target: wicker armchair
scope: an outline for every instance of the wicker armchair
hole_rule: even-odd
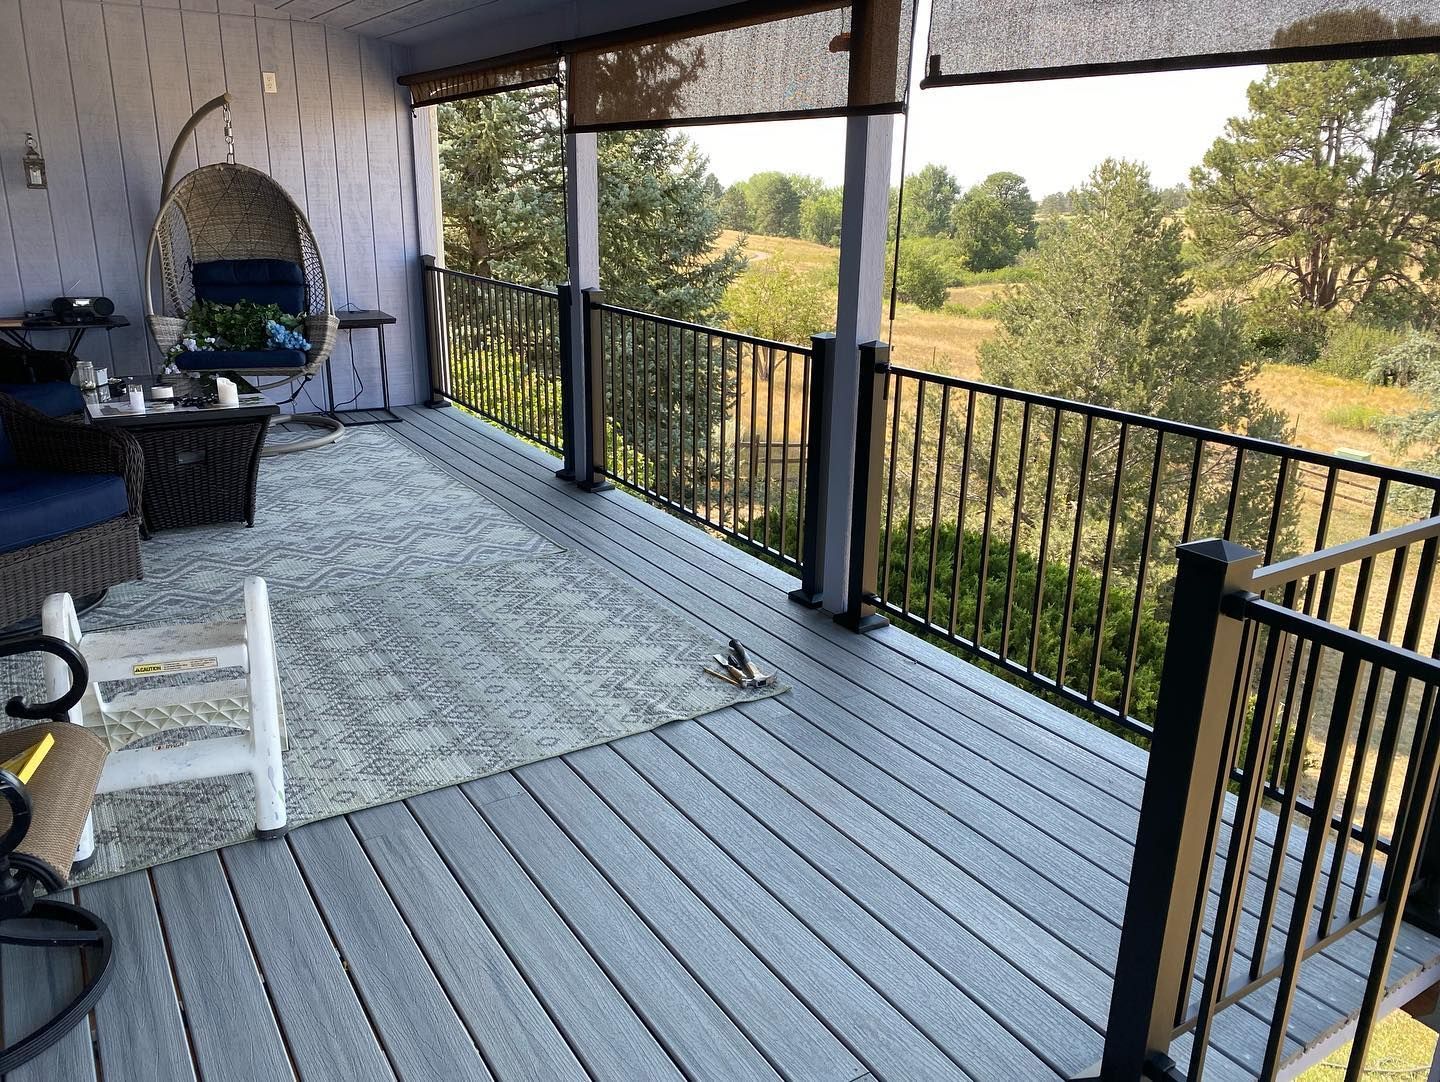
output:
[[[45,597],[61,591],[81,598],[142,577],[140,552],[143,455],[137,442],[126,434],[51,418],[8,395],[0,394],[0,520],[8,517],[23,539],[28,521],[33,543],[7,544],[0,529],[0,629],[38,614]],[[116,501],[115,486],[104,481],[107,476],[123,480],[124,499]],[[63,532],[49,527],[70,520],[78,526]],[[88,487],[81,474],[94,479]]]

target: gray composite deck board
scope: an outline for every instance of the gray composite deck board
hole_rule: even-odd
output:
[[[397,1077],[403,1082],[423,1082],[439,1078],[491,1080],[474,1041],[462,1024],[347,821],[337,817],[292,830],[288,840],[363,1002]]]
[[[287,842],[251,843],[84,888],[79,895],[122,933],[116,983],[93,1018],[94,1049],[82,1031],[38,1062],[30,1078],[119,1082],[175,1078],[296,1077],[306,1082],[434,1077],[518,1080],[783,1078],[803,1082],[1057,1079],[1099,1058],[1145,765],[1145,752],[895,629],[860,638],[785,600],[794,578],[622,493],[587,495],[553,478],[555,460],[457,412],[401,408],[406,423],[384,429],[561,546],[601,562],[713,633],[737,636],[793,687],[788,694],[294,831]],[[1292,1055],[1342,1026],[1357,1005],[1371,939],[1352,934],[1306,965],[1286,1044]],[[1206,1079],[1252,1078],[1274,991],[1220,1014]],[[1440,954],[1440,942],[1406,926],[1391,978],[1425,985]],[[0,958],[7,993],[17,973],[8,947]],[[1244,919],[1253,927],[1259,896],[1250,891]],[[1280,898],[1283,916],[1293,903],[1292,873]]]
[[[292,1077],[293,1072],[217,854],[211,852],[155,867],[152,880],[198,1069],[205,1082],[247,1082],[256,1078],[283,1079]],[[214,980],[215,972],[227,974],[225,981]]]
[[[987,787],[1013,801],[1017,794],[1045,801],[1059,794],[1066,829],[1093,827],[1125,845],[1122,870],[1127,866],[1143,775],[1143,752],[990,676],[976,682],[984,693],[970,690],[954,674],[971,668],[893,629],[882,636],[886,645],[873,646],[870,637],[855,637],[785,601],[783,592],[794,580],[623,494],[606,497],[580,496],[549,478],[551,460],[497,432],[464,419],[429,412],[399,431],[423,449],[443,448],[445,464],[562,542],[588,548],[613,566],[623,566],[644,583],[665,575],[663,594],[697,615],[722,594],[721,607],[758,627],[762,647],[806,667],[806,676],[832,704],[846,696],[825,682],[833,674],[852,699],[875,699],[850,715],[886,730],[898,723],[907,741],[928,728],[934,733],[939,760],[952,759],[961,740],[976,744],[974,759],[959,765],[999,774]],[[1350,937],[1309,968],[1357,982],[1368,964],[1361,935]],[[1392,972],[1396,978],[1407,972],[1407,958],[1429,965],[1436,955],[1434,939],[1407,926]],[[1308,988],[1302,990],[1292,1023],[1292,1034],[1335,1017]],[[808,636],[770,635],[775,616],[828,641],[818,650]],[[796,687],[797,710],[812,716],[825,708]],[[767,592],[736,590],[728,584],[748,578],[775,588]],[[1258,911],[1258,889],[1246,895],[1247,921]],[[1038,832],[1056,819],[1053,813],[1032,815]],[[1258,1023],[1264,1004],[1259,999],[1245,1009]],[[608,545],[605,533],[623,534],[628,546]],[[765,594],[771,619],[750,593]],[[692,574],[674,565],[677,552]],[[1045,718],[1038,733],[1030,714]],[[647,562],[633,555],[657,551]],[[1292,837],[1290,849],[1295,852],[1303,842]],[[1335,967],[1350,963],[1349,974]],[[908,650],[891,648],[899,640]],[[697,583],[709,596],[690,588]]]
[[[722,1004],[729,1005],[738,1022],[786,1078],[824,1080],[852,1077],[863,1071],[858,1059],[817,1019],[777,973],[762,962],[690,886],[616,816],[600,797],[562,760],[546,760],[516,771],[529,795],[552,816],[641,917]]]
[[[482,817],[520,862],[535,883],[685,1073],[692,1077],[725,1077],[740,1080],[776,1080],[780,1076],[691,973],[641,919],[532,798],[522,795],[487,803],[480,809]]]
[[[5,1044],[12,1045],[46,1021],[49,1004],[68,1002],[84,985],[80,958],[74,953],[2,945],[0,949],[0,1001],[3,1005],[3,1033]],[[44,1082],[57,1077],[72,1078],[80,1082],[95,1082],[95,1061],[89,1032],[82,1026],[68,1034],[54,1047],[36,1059],[5,1075],[5,1082]],[[27,922],[16,928],[40,930],[40,922]],[[72,900],[67,893],[62,900]]]
[[[570,1037],[576,1052],[592,1073],[604,1078],[622,1078],[627,1069],[658,1080],[684,1077],[645,1024],[480,815],[479,809],[458,789],[452,788],[414,798],[409,803],[436,848],[445,858],[478,910],[508,945],[517,965]]]
[[[303,1082],[347,1082],[362,1078],[382,1082],[395,1078],[327,929],[287,845],[253,842],[228,848],[221,853],[237,906],[262,973],[296,1073]]]
[[[184,1029],[170,962],[147,871],[81,887],[76,893],[79,904],[94,911],[106,921],[114,937],[114,972],[108,989],[93,1013],[100,1073],[106,1079],[146,1079],[155,1082],[192,1082],[196,1077],[188,1037]]]
[[[392,896],[458,1011],[473,1033],[480,1034],[482,1053],[498,1078],[523,1077],[527,1071],[555,1082],[577,1082],[588,1078],[565,1040],[522,977],[509,956],[465,894],[408,809],[401,803],[358,812],[350,818],[373,865],[389,886]]]

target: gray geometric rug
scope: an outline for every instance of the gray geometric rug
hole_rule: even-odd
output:
[[[782,691],[743,692],[702,672],[702,663],[724,644],[646,598],[613,573],[576,554],[561,553],[338,593],[271,601],[289,736],[285,761],[287,806],[291,827],[473,779]],[[248,777],[236,776],[102,796],[94,808],[98,860],[75,882],[103,878],[245,840],[254,830],[253,786]],[[152,742],[203,736],[203,729],[166,733]]]
[[[285,760],[288,815],[292,826],[415,795],[784,691],[745,692],[705,674],[701,667],[724,643],[602,565],[553,545],[382,432],[352,430],[339,445],[261,462],[261,513],[253,530],[230,525],[160,533],[142,547],[147,580],[118,590],[82,622],[88,627],[199,621],[239,615],[245,574],[267,577],[289,739]],[[87,882],[236,843],[254,835],[253,787],[247,776],[236,776],[101,796],[94,807],[98,859],[74,881]],[[0,697],[39,690],[38,657],[0,659]],[[163,744],[234,732],[199,728],[165,732],[143,743]]]
[[[349,589],[388,579],[417,577],[478,562],[560,552],[558,547],[378,428],[352,428],[336,443],[314,450],[262,459],[257,490],[257,519],[252,529],[240,524],[159,531],[142,545],[145,581],[119,585],[81,623],[88,629],[151,621],[172,621],[242,605],[244,575],[256,574],[266,578],[271,596]]]

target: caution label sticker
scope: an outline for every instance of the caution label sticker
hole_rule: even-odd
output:
[[[132,666],[132,674],[138,677],[218,668],[218,657],[212,656],[173,660],[160,662],[141,662]]]

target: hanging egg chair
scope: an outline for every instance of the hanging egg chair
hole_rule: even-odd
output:
[[[314,234],[302,211],[280,184],[264,172],[235,162],[229,95],[225,93],[202,106],[180,132],[168,160],[162,185],[163,199],[151,234],[145,270],[146,324],[157,346],[185,375],[232,373],[248,376],[257,389],[265,390],[314,376],[327,361],[338,337],[338,321],[332,308],[324,265]],[[270,343],[271,348],[244,351],[206,349],[204,342],[188,343],[188,315],[198,300],[229,304],[241,301],[278,305],[282,312],[301,318],[303,343]],[[199,120],[218,107],[224,110],[227,161],[196,168],[171,185],[179,156]],[[281,423],[302,423],[327,429],[325,437],[284,445],[273,450],[297,450],[338,439],[344,428],[332,416],[286,414]]]

